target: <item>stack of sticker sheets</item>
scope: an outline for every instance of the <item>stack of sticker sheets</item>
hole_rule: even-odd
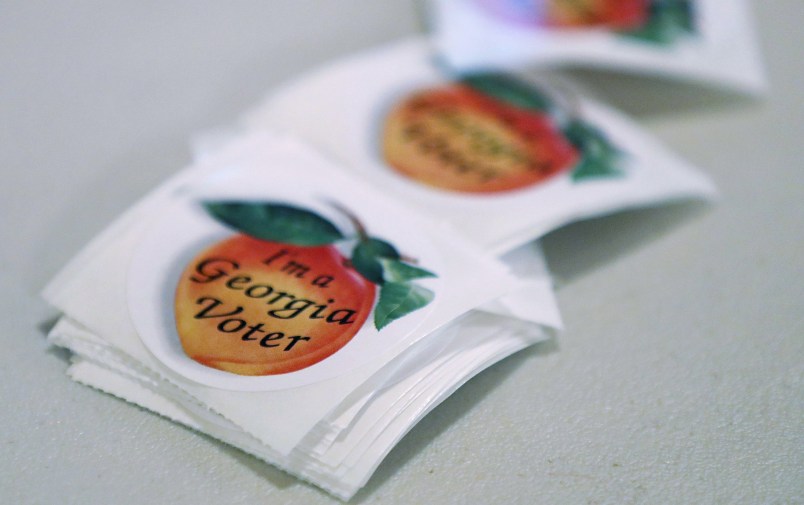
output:
[[[70,378],[141,406],[236,447],[347,500],[362,487],[385,456],[416,422],[470,378],[508,355],[552,336],[561,325],[550,279],[536,239],[551,230],[576,220],[673,200],[711,198],[715,192],[708,179],[616,111],[583,95],[572,83],[545,73],[460,72],[437,65],[429,39],[418,36],[335,61],[282,85],[232,127],[196,143],[195,161],[151,192],[107,228],[58,274],[43,296],[64,314],[48,336],[53,344],[72,350]],[[450,1],[438,2],[440,23],[448,23]]]

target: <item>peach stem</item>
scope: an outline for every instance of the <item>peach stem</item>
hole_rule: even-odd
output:
[[[327,203],[328,203],[337,210],[345,215],[352,223],[360,240],[367,240],[369,236],[366,228],[356,215],[339,203],[328,199]],[[401,254],[399,260],[412,264],[418,264],[418,259],[402,254]]]
[[[357,234],[360,239],[364,240],[368,239],[368,234],[366,229],[362,222],[349,210],[342,205],[332,200],[328,200],[328,203],[337,210],[342,213],[348,218],[355,228]]]

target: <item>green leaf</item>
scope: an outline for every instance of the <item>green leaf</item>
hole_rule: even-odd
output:
[[[612,145],[604,133],[597,128],[579,120],[573,120],[564,131],[564,136],[581,152],[581,159],[572,172],[572,181],[577,182],[587,179],[596,178],[617,177],[622,175],[622,170],[618,167],[623,155],[616,147]]]
[[[353,251],[350,259],[354,268],[369,281],[379,284],[384,283],[383,265],[380,260],[385,259],[397,260],[401,256],[398,252],[392,245],[385,241],[374,238],[366,238],[357,243]]]
[[[243,233],[259,239],[301,246],[316,246],[330,244],[344,238],[343,234],[328,220],[313,212],[297,207],[285,204],[265,202],[221,201],[219,202],[204,202],[203,206],[208,213],[217,220]]]
[[[403,282],[421,278],[436,277],[434,273],[426,270],[403,262],[398,260],[381,258],[380,260],[383,270],[384,281],[393,282]]]
[[[535,110],[546,112],[552,108],[552,103],[547,95],[538,91],[534,86],[503,73],[478,73],[463,77],[460,82],[483,94],[519,108]]]
[[[374,323],[376,328],[380,330],[392,322],[429,304],[434,299],[434,294],[431,290],[409,283],[386,282],[382,285],[378,302],[374,314]]]
[[[573,171],[571,175],[573,182],[579,182],[588,179],[594,179],[618,177],[623,175],[622,171],[616,167],[616,163],[608,159],[599,159],[584,157],[579,163]]]
[[[695,32],[695,15],[693,6],[690,0],[653,0],[650,5],[649,18],[646,24],[640,28],[622,33],[622,35],[659,44],[670,44],[681,36]]]

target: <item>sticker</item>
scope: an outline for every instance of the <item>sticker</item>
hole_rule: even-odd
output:
[[[561,173],[570,173],[575,182],[591,177],[621,176],[618,164],[623,153],[612,145],[601,131],[591,126],[580,117],[580,111],[569,111],[559,105],[548,92],[504,74],[484,73],[465,77],[456,82],[416,91],[399,100],[386,117],[382,134],[382,154],[386,163],[400,174],[431,187],[462,193],[491,194],[531,187]]]
[[[672,44],[677,38],[695,33],[695,21],[693,1],[689,0],[475,0],[478,5],[499,18],[525,27],[529,26],[539,29],[547,28],[556,30],[581,29],[603,29],[612,31],[635,40],[660,44]]]
[[[337,200],[337,183],[328,189],[326,180],[308,186],[303,176],[292,187],[293,177],[273,181],[265,198],[223,196],[183,197],[163,213],[162,222],[154,227],[138,248],[129,272],[128,286],[130,313],[143,342],[156,357],[174,371],[195,382],[224,389],[265,390],[299,386],[343,374],[392,349],[416,330],[434,307],[441,286],[439,255],[403,216],[383,217],[379,208],[370,219],[364,219],[365,205],[348,205]]]
[[[412,38],[337,61],[292,82],[276,91],[246,119],[251,130],[280,130],[293,134],[340,161],[342,167],[402,202],[415,202],[417,209],[453,226],[484,250],[499,255],[572,221],[682,198],[707,198],[715,192],[706,177],[657,142],[631,120],[577,92],[572,84],[554,76],[483,72],[456,78],[433,61],[428,39]],[[361,82],[359,90],[349,84]]]
[[[428,0],[432,31],[431,40],[441,62],[447,67],[460,73],[493,69],[530,70],[558,66],[608,68],[668,77],[679,77],[705,83],[725,86],[741,92],[756,94],[766,92],[767,84],[748,0]]]

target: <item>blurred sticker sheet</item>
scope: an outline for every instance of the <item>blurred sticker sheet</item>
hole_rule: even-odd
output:
[[[726,87],[739,92],[760,95],[767,88],[747,0],[533,0],[430,0],[428,5],[433,39],[437,49],[448,65],[461,71],[495,68],[528,68],[547,65],[564,65],[604,67],[633,72],[671,76]]]

